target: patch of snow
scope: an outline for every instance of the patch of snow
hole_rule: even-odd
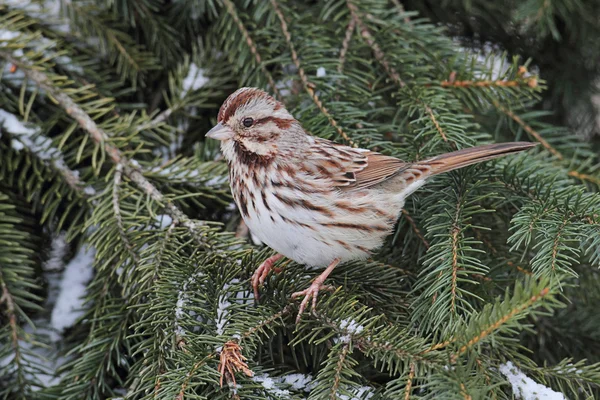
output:
[[[317,69],[316,76],[319,77],[325,77],[326,75],[326,71],[324,67],[320,67]]]
[[[502,364],[499,369],[501,373],[505,376],[511,385],[514,394],[517,399],[528,400],[563,400],[567,399],[564,395],[536,382],[527,376],[509,361],[505,364]]]
[[[186,77],[183,82],[182,87],[181,97],[185,97],[190,90],[193,91],[197,90],[204,86],[208,82],[208,78],[204,77],[204,70],[197,67],[196,63],[191,63],[189,69],[188,73]]]
[[[312,376],[299,373],[294,373],[292,374],[287,374],[277,378],[281,381],[279,382],[292,386],[296,390],[303,390],[309,392],[314,386],[314,384]]]
[[[0,41],[8,41],[14,39],[20,35],[20,33],[4,29],[0,29]]]
[[[345,319],[340,322],[340,329],[345,330],[348,334],[352,335],[356,335],[361,333],[364,329],[364,327],[363,326],[358,324],[355,320],[349,320]]]
[[[291,90],[293,86],[293,80],[291,79],[287,79],[289,80],[281,81],[277,82],[275,85],[279,92],[282,97],[287,97],[291,95]]]
[[[89,185],[84,188],[84,193],[89,196],[93,196],[97,193],[96,192],[95,188],[90,185]]]
[[[66,265],[60,285],[60,290],[54,307],[52,311],[50,325],[58,332],[62,332],[64,328],[72,326],[75,322],[84,312],[82,308],[87,283],[91,280],[93,273],[93,265],[95,249],[82,246],[78,251],[74,258]]]
[[[168,227],[172,224],[173,220],[172,219],[169,215],[165,214],[160,214],[155,217],[155,218],[159,225],[161,229],[167,228]]]
[[[262,375],[255,375],[252,379],[254,382],[261,383],[264,389],[270,393],[276,396],[285,398],[289,398],[290,394],[289,390],[284,390],[277,387],[276,384],[281,382],[277,382],[266,373]]]
[[[338,394],[338,398],[341,400],[367,400],[371,398],[374,394],[372,388],[367,386],[360,386],[362,387],[352,388],[351,392],[353,397],[347,396],[349,395]]]
[[[229,301],[229,295],[227,291],[230,285],[225,283],[221,291],[225,292],[221,294],[218,299],[217,311],[216,326],[216,331],[218,335],[223,335],[225,327],[227,323],[228,315],[228,308],[232,305]],[[233,281],[232,281],[232,283],[238,283]],[[233,279],[236,281],[238,279]]]
[[[178,298],[176,303],[175,314],[175,332],[178,337],[185,336],[186,333],[179,323],[185,314],[184,309],[187,299],[187,292],[189,285],[194,284],[197,278],[204,276],[203,272],[197,272],[188,278],[184,283],[182,289],[178,293]]]
[[[41,160],[52,160],[55,168],[62,169],[66,168],[61,152],[56,148],[52,146],[52,139],[42,136],[38,128],[28,127],[13,114],[0,108],[0,130],[6,130],[16,137],[11,140],[12,149],[19,151],[26,147],[38,156]]]

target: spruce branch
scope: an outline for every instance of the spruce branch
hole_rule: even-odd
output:
[[[49,77],[43,72],[35,69],[12,56],[10,52],[0,49],[0,56],[14,64],[19,65],[26,77],[33,81],[59,103],[68,115],[74,118],[98,145],[103,146],[103,150],[107,153],[115,165],[123,164],[123,172],[130,179],[145,193],[164,208],[166,213],[175,221],[188,229],[194,238],[204,246],[208,245],[202,235],[199,223],[190,219],[174,204],[169,200],[149,181],[143,175],[139,167],[133,165],[127,158],[123,156],[119,149],[111,144],[109,135],[95,123],[93,119],[65,93],[51,84]]]
[[[6,304],[6,314],[8,315],[12,346],[15,354],[14,359],[19,375],[22,375],[21,356],[21,350],[19,342],[19,327],[17,322],[16,305],[14,300],[3,277],[2,268],[0,268],[0,287],[2,290],[2,294],[0,297],[0,305],[4,303]],[[25,390],[22,386],[24,383],[24,377],[20,376],[18,380],[22,390]]]
[[[324,105],[314,90],[315,85],[309,81],[304,70],[301,65],[300,61],[291,37],[286,20],[276,0],[270,0],[272,6],[280,22],[280,26],[291,54],[292,60],[297,69],[299,75],[305,89],[315,104],[327,119],[331,125],[343,139],[347,141],[351,146],[356,147],[358,146],[346,133]]]
[[[518,124],[531,136],[541,144],[546,149],[560,160],[563,160],[564,156],[557,150],[553,147],[536,131],[520,117],[510,110],[502,105],[498,101],[494,101],[493,104],[496,108],[513,120]]]
[[[452,354],[450,361],[454,364],[462,354],[463,354],[470,348],[479,343],[501,327],[524,311],[529,308],[535,307],[537,303],[550,293],[550,287],[545,287],[538,293],[531,296],[528,300],[517,306],[511,309],[505,314],[504,314],[487,326],[473,337],[468,340],[465,344],[460,347],[456,353]]]
[[[113,210],[117,224],[119,235],[124,244],[134,261],[136,265],[139,265],[140,259],[133,246],[127,237],[122,218],[120,204],[119,191],[122,179],[122,175],[124,167],[122,163],[117,163],[115,170],[113,185],[112,198]]]
[[[251,36],[239,17],[232,0],[222,0],[228,12],[231,16],[242,34],[251,52],[254,56],[257,64],[267,79],[275,96],[280,100],[284,101],[276,85],[272,75],[266,68],[262,61],[262,57],[258,51],[257,47]]]
[[[392,2],[398,10],[399,13],[401,14],[405,14],[406,12],[406,11],[402,3],[398,0],[392,0]],[[411,23],[410,17],[409,16],[405,16],[404,18],[404,22],[408,24]]]
[[[373,51],[375,57],[383,67],[386,72],[393,82],[399,86],[399,88],[405,88],[406,84],[400,77],[400,75],[397,71],[387,60],[385,54],[375,40],[369,29],[362,19],[357,6],[351,0],[347,0],[346,3],[352,15],[357,21],[358,26],[362,36]],[[438,121],[432,108],[420,99],[416,99],[418,104],[422,105],[425,111],[431,120],[444,142],[448,142],[448,139],[444,131]]]

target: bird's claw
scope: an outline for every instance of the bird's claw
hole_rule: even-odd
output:
[[[263,285],[263,284],[271,270],[274,269],[277,273],[281,270],[277,268],[273,268],[273,266],[282,256],[278,254],[277,255],[270,257],[263,262],[255,271],[252,276],[252,286],[253,288],[255,301],[259,302],[258,301],[260,297],[259,294],[259,286]]]
[[[336,289],[330,285],[324,285],[318,280],[311,284],[308,288],[302,291],[296,292],[291,295],[292,299],[294,299],[305,296],[300,305],[298,314],[296,320],[296,324],[300,323],[301,316],[305,310],[312,297],[312,305],[311,310],[314,312],[316,309],[319,291],[323,290],[332,291]]]

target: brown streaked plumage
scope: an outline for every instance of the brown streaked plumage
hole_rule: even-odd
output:
[[[308,289],[293,294],[292,297],[304,297],[298,315],[299,319],[310,299],[315,308],[318,293],[327,277],[339,262],[366,258],[379,247],[391,232],[407,197],[424,184],[426,179],[434,175],[532,148],[535,144],[524,142],[493,144],[464,149],[417,162],[407,162],[369,150],[352,148],[309,135],[283,105],[261,90],[254,88],[241,88],[228,97],[219,111],[217,125],[206,136],[221,141],[221,149],[228,162],[232,193],[245,222],[255,235],[279,253],[262,263],[252,278],[256,299],[260,286],[273,266],[282,256],[312,267],[327,267]]]

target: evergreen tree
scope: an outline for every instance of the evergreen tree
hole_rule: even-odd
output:
[[[587,133],[597,131],[590,98],[599,67],[584,60],[569,80],[556,72],[568,66],[551,58],[550,43],[597,60],[598,6],[576,1],[481,2],[406,2],[374,0],[329,0],[324,2],[203,0],[0,0],[0,397],[8,399],[252,399],[499,399],[540,397],[593,398],[600,396],[600,176],[598,155]],[[256,305],[248,281],[254,270],[273,251],[254,242],[233,204],[218,144],[203,139],[226,96],[240,86],[258,86],[278,97],[311,134],[410,160],[484,143],[523,140],[541,143],[535,150],[438,176],[410,198],[393,234],[372,260],[339,265],[328,280],[337,290],[321,295],[318,309],[295,324],[298,303],[288,299],[291,293],[304,289],[318,273],[289,261],[280,261],[281,273],[270,276]],[[461,43],[455,39],[489,28],[488,35]],[[574,55],[567,65],[580,65]],[[582,93],[581,102],[568,101]]]

